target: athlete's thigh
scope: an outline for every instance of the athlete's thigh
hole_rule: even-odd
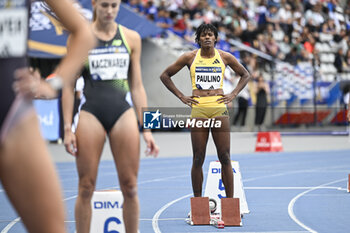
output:
[[[213,128],[211,129],[213,140],[216,146],[218,154],[219,153],[230,151],[230,125],[229,118],[228,116],[224,116],[222,117],[216,117],[216,120],[220,120],[221,122],[221,127],[217,128]]]
[[[209,129],[204,127],[192,127],[191,130],[191,138],[193,153],[200,152],[201,152],[205,153],[209,134]],[[199,121],[204,121],[208,119],[197,118],[194,120]]]
[[[0,179],[12,203],[22,218],[27,227],[32,231],[40,232],[38,228],[49,230],[52,232],[57,232],[62,231],[64,216],[64,212],[60,186],[58,180],[53,164],[50,158],[46,144],[41,135],[37,118],[36,111],[32,110],[24,116],[12,127],[2,145],[0,155]]]
[[[76,158],[76,165],[78,170],[79,178],[87,176],[92,179],[96,179],[99,161],[100,159],[105,141],[105,131],[102,125],[95,116],[88,112],[84,110],[80,112],[79,120],[76,132],[77,148],[78,150]]]
[[[112,151],[115,161],[117,169],[120,182],[122,182],[126,179],[132,182],[136,182],[139,167],[140,153],[140,136],[138,128],[137,119],[135,114],[134,109],[130,108],[124,112],[113,127],[109,135],[109,139]]]

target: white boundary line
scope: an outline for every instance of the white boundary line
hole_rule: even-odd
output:
[[[225,233],[308,233],[308,231],[262,231],[246,232],[235,232],[237,231],[231,232],[226,232],[225,230]],[[214,232],[205,232],[208,233],[217,233],[218,231]],[[193,233],[191,232],[182,232],[185,233]]]
[[[293,198],[290,202],[288,206],[288,213],[292,220],[298,224],[300,226],[306,230],[312,233],[317,233],[317,231],[316,231],[302,223],[295,215],[294,212],[294,206],[297,200],[301,197],[308,193],[317,189],[326,188],[322,186],[324,186],[340,182],[348,179],[341,179],[339,180],[338,180],[323,184],[309,189],[299,194]]]
[[[16,223],[20,221],[20,217],[19,217],[15,219],[8,224],[1,232],[1,233],[5,233],[9,231]]]
[[[152,222],[152,226],[155,233],[161,233],[160,228],[159,230],[158,220],[159,222],[159,217],[162,213],[165,210],[170,206],[179,201],[188,197],[192,196],[193,194],[191,193],[189,194],[188,194],[172,201],[166,204],[157,211],[153,217]]]

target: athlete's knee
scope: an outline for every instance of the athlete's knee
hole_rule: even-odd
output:
[[[203,152],[198,152],[200,153],[196,153],[193,159],[193,167],[198,168],[198,167],[202,167],[202,164],[203,166],[205,156]]]
[[[121,188],[124,198],[133,198],[137,197],[137,187],[136,182],[134,182],[130,179],[126,179],[128,180],[121,181],[120,184]]]
[[[224,153],[220,153],[219,156],[218,154],[219,160],[222,166],[229,165],[231,161],[230,159],[230,155],[229,152],[222,152]]]
[[[91,200],[93,193],[95,189],[95,181],[91,179],[83,179],[79,181],[79,195],[83,200],[87,200],[87,201]]]

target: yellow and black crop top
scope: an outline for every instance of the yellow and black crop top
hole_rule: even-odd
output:
[[[211,58],[204,58],[200,56],[201,49],[198,50],[190,68],[190,72],[192,84],[192,90],[198,89],[201,90],[206,90],[223,89],[223,81],[225,69],[225,65],[217,49],[215,49],[215,56]]]

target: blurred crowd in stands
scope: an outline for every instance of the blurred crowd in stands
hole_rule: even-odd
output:
[[[188,41],[194,43],[194,30],[202,23],[212,23],[218,27],[220,40],[218,41],[217,48],[234,53],[234,47],[229,43],[230,39],[238,40],[247,45],[270,55],[280,60],[295,64],[301,61],[310,61],[315,58],[319,63],[320,55],[316,43],[330,37],[330,41],[337,44],[333,63],[338,72],[342,72],[344,68],[350,70],[349,34],[350,24],[350,0],[343,0],[230,0],[124,0],[136,11],[144,15],[149,19],[153,21],[160,27],[165,29],[162,36],[166,38],[168,29]]]
[[[194,45],[194,34],[197,27],[203,23],[212,23],[218,28],[219,36],[217,48],[233,53],[251,73],[254,80],[253,85],[249,85],[252,103],[257,104],[259,80],[264,81],[262,70],[266,70],[266,61],[255,54],[241,51],[232,45],[229,40],[238,41],[250,47],[269,55],[279,61],[287,62],[292,65],[296,65],[302,62],[307,62],[317,66],[322,76],[321,80],[330,82],[350,79],[350,0],[122,0],[137,12],[144,15],[150,20],[154,21],[158,26],[164,29],[161,37],[168,37],[169,30]],[[247,101],[241,101],[245,108],[248,106]],[[269,75],[264,78],[269,80]],[[243,119],[241,125],[245,125]]]

